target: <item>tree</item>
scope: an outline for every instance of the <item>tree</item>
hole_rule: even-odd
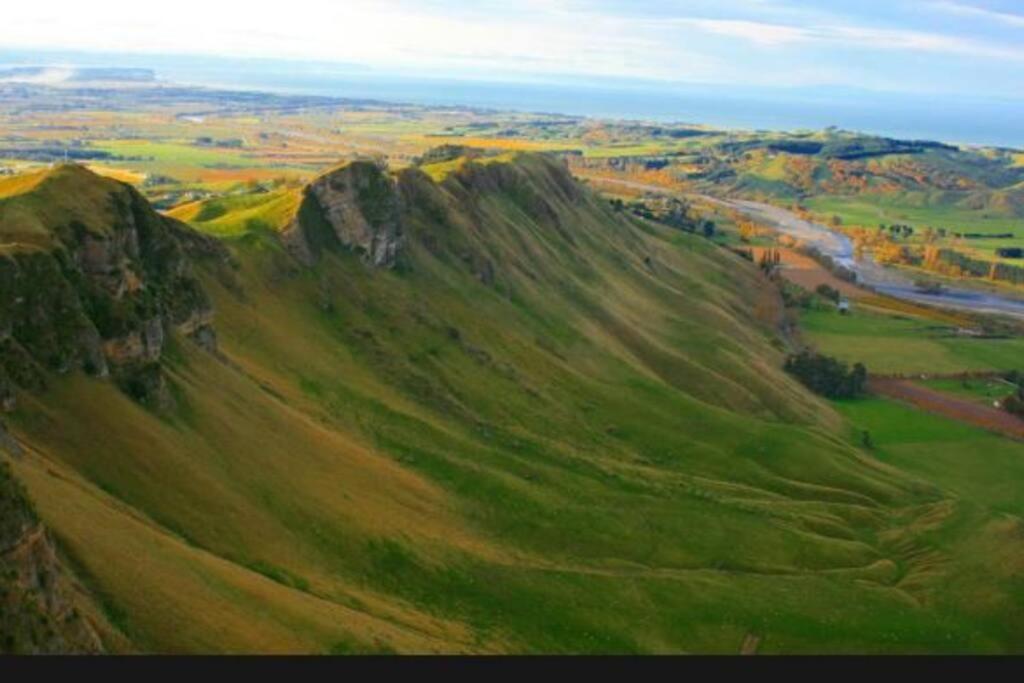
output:
[[[711,239],[715,235],[716,229],[716,225],[714,221],[708,220],[704,220],[702,223],[702,231],[705,238]]]
[[[1002,401],[1002,408],[1007,412],[1018,417],[1024,418],[1024,397],[1020,393],[1011,395]]]
[[[1007,381],[1016,386],[1016,391],[1001,402],[1001,406],[1005,411],[1024,419],[1024,373],[1017,371],[1012,371],[1003,376]]]
[[[854,396],[862,394],[865,390],[868,377],[866,366],[859,362],[855,363],[849,377],[849,395]]]
[[[776,249],[767,249],[762,252],[759,262],[759,266],[765,273],[769,275],[777,269],[781,262],[781,253]]]
[[[739,233],[741,241],[748,242],[759,234],[759,230],[755,224],[749,221],[743,220],[738,222]]]

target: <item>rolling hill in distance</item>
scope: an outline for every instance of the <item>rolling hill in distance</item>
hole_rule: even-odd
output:
[[[148,652],[904,652],[1009,652],[1021,649],[1024,552],[1020,442],[875,399],[836,403],[815,395],[781,367],[798,343],[784,292],[756,264],[698,232],[625,212],[576,179],[561,158],[530,152],[478,153],[449,146],[394,171],[368,159],[346,162],[296,187],[185,203],[161,215],[136,188],[70,163],[0,179],[0,398],[3,402],[0,563],[6,651]]]

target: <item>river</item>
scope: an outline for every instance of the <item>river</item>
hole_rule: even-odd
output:
[[[883,294],[910,301],[940,307],[975,312],[1005,315],[1024,320],[1024,301],[1010,296],[947,285],[941,294],[925,293],[917,289],[912,278],[900,270],[880,265],[867,255],[858,258],[851,240],[845,235],[820,224],[805,220],[785,209],[763,203],[741,200],[721,200],[709,197],[701,197],[716,204],[737,210],[759,223],[770,226],[811,246],[857,274],[858,283]]]

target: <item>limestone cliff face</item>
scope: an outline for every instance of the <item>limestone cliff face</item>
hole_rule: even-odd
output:
[[[0,461],[0,654],[89,654],[102,652],[103,646],[96,629],[81,608],[85,596],[75,587],[73,577],[61,562],[54,542],[46,528],[40,523],[27,499],[23,490],[13,478],[6,463]]]
[[[358,253],[370,265],[380,268],[391,268],[396,264],[403,238],[400,199],[394,180],[382,169],[372,162],[355,161],[322,176],[308,186],[297,216],[283,234],[284,242],[293,255],[307,265],[315,264],[324,250],[344,249]]]
[[[211,303],[192,271],[191,258],[204,255],[225,259],[224,247],[159,214],[130,186],[99,177],[79,166],[56,169],[27,196],[5,200],[9,203],[33,201],[34,214],[46,220],[47,240],[28,248],[0,250],[0,408],[12,409],[15,387],[34,390],[45,385],[46,370],[65,373],[79,368],[98,376],[111,375],[140,400],[163,405],[169,398],[160,375],[150,367],[159,362],[169,331],[178,330],[210,348],[215,347]],[[0,248],[9,227],[0,224]]]

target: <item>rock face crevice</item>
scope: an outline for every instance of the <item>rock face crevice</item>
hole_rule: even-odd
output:
[[[359,254],[366,263],[377,268],[391,268],[396,266],[403,239],[400,196],[394,181],[385,170],[370,161],[355,161],[320,177],[307,187],[297,216],[283,234],[284,243],[297,259],[307,265],[315,265],[324,251],[345,250]]]
[[[80,369],[99,377],[111,376],[137,399],[155,407],[167,407],[172,400],[158,367],[169,333],[176,330],[212,350],[216,349],[212,304],[193,271],[192,259],[203,255],[226,260],[228,254],[217,241],[195,234],[190,228],[155,212],[144,198],[130,186],[98,177],[82,167],[68,166],[56,170],[33,191],[32,201],[50,203],[49,243],[26,250],[0,251],[0,408],[11,410],[15,405],[15,388],[38,390],[46,385],[46,371],[65,373]],[[92,203],[76,202],[76,197],[92,197]]]

